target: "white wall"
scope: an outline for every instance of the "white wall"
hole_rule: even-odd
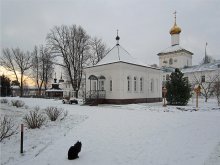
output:
[[[89,68],[86,69],[86,88],[88,92],[90,88],[90,83],[88,79],[89,76],[93,74],[93,75],[98,76],[102,75],[106,78],[105,82],[106,98],[109,99],[125,99],[146,98],[156,98],[161,97],[162,89],[161,83],[162,79],[161,80],[162,72],[159,70],[154,69],[135,65],[132,65],[124,63],[116,63],[112,64],[100,66]],[[128,86],[127,77],[130,76],[131,80],[131,91],[126,90]],[[137,91],[134,91],[134,77],[138,78],[137,79]],[[143,91],[140,91],[140,80],[141,76],[143,79]],[[154,88],[151,92],[150,86],[151,78],[154,82]],[[110,89],[110,78],[112,81],[113,89],[111,92]]]
[[[183,68],[185,66],[192,66],[192,55],[189,54],[185,52],[181,52],[177,53],[173,53],[162,55],[159,56],[159,64],[160,68],[162,66],[178,68]],[[169,61],[171,57],[173,60],[173,64],[169,64]],[[164,63],[164,61],[167,61],[167,63]]]

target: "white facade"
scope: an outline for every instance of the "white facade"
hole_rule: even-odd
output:
[[[97,77],[104,76],[106,80],[98,80],[99,84],[98,85],[98,90],[106,90],[106,99],[128,99],[151,98],[157,98],[161,97],[162,90],[161,83],[161,74],[162,72],[158,69],[154,69],[142,66],[139,66],[122,62],[117,62],[119,63],[114,63],[106,65],[91,67],[86,69],[86,77],[93,75]],[[97,90],[97,81],[92,79],[91,84],[91,90]],[[86,82],[86,88],[88,92],[90,89],[90,81],[87,77]],[[104,88],[100,85],[100,81],[104,81]]]
[[[178,68],[182,68],[190,66],[192,66],[192,56],[189,52],[182,49],[178,51],[170,51],[170,52],[159,55],[159,66],[162,67],[169,67]]]

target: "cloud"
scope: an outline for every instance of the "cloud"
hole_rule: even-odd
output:
[[[170,46],[170,38],[169,31],[173,24],[173,12],[177,9],[177,23],[182,29],[180,45],[194,53],[193,62],[195,64],[199,63],[203,56],[205,42],[210,43],[208,49],[210,53],[214,58],[218,58],[220,50],[220,42],[218,37],[220,26],[220,9],[219,11],[220,1],[216,0],[207,1],[205,0],[188,0],[184,1],[168,0],[135,0],[113,0],[109,1],[97,0],[90,1],[86,0],[17,0],[2,0],[1,11],[2,23],[1,27],[2,39],[2,47],[19,47],[25,50],[32,50],[34,45],[45,44],[45,38],[50,29],[56,25],[70,25],[75,24],[80,25],[92,36],[97,36],[102,38],[110,48],[115,45],[116,29],[119,29],[119,34],[121,38],[120,43],[134,56],[143,60],[147,63],[159,63],[157,53],[169,46]],[[151,61],[147,61],[150,57]]]

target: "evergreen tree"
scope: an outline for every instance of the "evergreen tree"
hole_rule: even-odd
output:
[[[188,81],[188,79],[183,77],[184,75],[179,69],[175,69],[175,72],[171,73],[170,80],[166,82],[167,93],[166,97],[168,104],[173,105],[186,105],[191,97],[191,86]]]
[[[9,78],[4,75],[2,75],[1,77],[0,75],[1,87],[1,96],[9,96],[11,93],[10,83],[11,81]]]

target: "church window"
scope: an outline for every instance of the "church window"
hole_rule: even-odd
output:
[[[110,80],[110,91],[112,91],[112,80]]]
[[[156,84],[157,90],[158,92],[158,79],[156,79]]]
[[[99,82],[99,90],[104,90],[104,81],[102,80],[100,81]]]
[[[138,78],[134,77],[134,90],[136,93],[137,89],[137,79]]]
[[[143,91],[143,78],[140,78],[140,91]]]
[[[127,84],[128,86],[127,87],[128,91],[131,91],[131,80],[129,76],[127,78]]]
[[[151,92],[155,91],[154,90],[154,81],[155,80],[151,79],[151,83],[150,88],[151,86]]]
[[[167,82],[170,78],[169,74],[167,74],[166,76],[166,80]]]
[[[171,57],[169,60],[169,64],[172,65],[173,63],[173,59]]]
[[[94,81],[93,84],[93,90],[96,90],[96,81]]]
[[[205,75],[204,75],[202,76],[201,77],[201,82],[205,82]]]

